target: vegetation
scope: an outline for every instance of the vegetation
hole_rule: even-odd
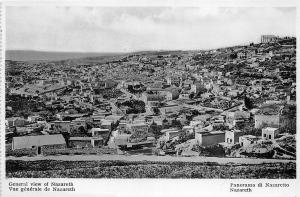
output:
[[[204,147],[197,145],[193,148],[194,151],[199,152],[199,155],[204,156],[210,156],[225,157],[225,149],[220,145],[215,145]]]
[[[105,99],[116,98],[122,95],[123,94],[120,90],[116,89],[112,88],[114,89],[100,89],[102,88],[97,89],[95,88],[94,90],[95,94],[99,95],[101,94]]]
[[[130,101],[126,101],[122,103],[117,102],[116,105],[120,108],[121,106],[125,106],[129,108],[126,111],[127,114],[133,114],[144,113],[146,111],[145,108],[145,103],[143,101],[139,100],[128,100]]]
[[[25,97],[14,95],[6,95],[6,106],[8,106],[12,107],[12,110],[10,111],[6,111],[6,118],[14,116],[20,116],[26,118],[30,115],[34,114],[34,112],[45,110],[45,105],[43,102],[39,101],[36,100],[29,97]]]
[[[44,148],[42,151],[44,156],[53,155],[93,155],[112,154],[116,154],[116,150],[114,149],[105,148],[101,147],[103,148],[85,148],[81,149],[75,148],[70,148],[52,149],[48,149]],[[27,156],[30,157],[36,156],[36,149],[23,149],[11,150],[11,147],[6,146],[6,157],[10,156],[19,157]]]
[[[133,85],[128,85],[128,91],[133,94],[141,93],[145,91],[146,89],[147,88],[142,85],[138,85],[132,86]]]
[[[162,126],[158,125],[154,122],[150,125],[149,129],[149,133],[153,133],[156,139],[160,137],[162,135],[161,130],[162,130]]]
[[[246,164],[230,164],[222,165],[215,163],[208,162],[204,163],[180,162],[149,162],[143,161],[139,162],[125,161],[58,161],[52,160],[30,161],[20,161],[6,160],[6,176],[9,178],[65,178],[205,178],[214,179],[212,178],[249,179],[265,178],[272,179],[296,179],[296,163],[273,163],[275,164],[268,163],[252,165]]]

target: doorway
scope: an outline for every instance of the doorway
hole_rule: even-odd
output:
[[[42,148],[43,147],[39,146],[37,148],[37,155],[41,155],[42,153]]]

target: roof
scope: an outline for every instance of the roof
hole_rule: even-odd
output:
[[[219,135],[223,135],[224,134],[225,136],[225,132],[221,131],[214,131],[210,132],[197,132],[203,136],[208,136]]]
[[[51,122],[53,123],[71,123],[71,121],[61,121],[56,120],[56,121]]]
[[[249,118],[250,117],[250,113],[249,113],[245,111],[236,111],[234,115],[234,116],[236,119]]]
[[[252,135],[242,135],[244,136],[240,136],[240,137],[248,139],[257,139],[259,137]]]
[[[118,120],[119,120],[124,116],[110,115],[108,116],[106,116],[105,119],[108,120],[115,120],[113,121]]]
[[[181,131],[179,130],[173,130],[169,131],[164,132],[166,133],[179,133]]]
[[[283,107],[282,105],[274,104],[264,104],[266,105],[262,106],[256,114],[259,115],[278,115]]]
[[[227,132],[240,133],[244,132],[240,130],[235,130],[237,129],[233,130],[225,131]]]
[[[149,126],[144,122],[136,122],[138,123],[133,123],[130,125],[131,127],[142,126]]]
[[[279,129],[277,128],[267,127],[263,129],[265,131],[266,130],[274,132],[275,131]]]
[[[181,129],[193,129],[195,127],[191,126],[185,126]]]
[[[112,122],[104,121],[100,124],[102,125],[106,125],[111,126]]]
[[[70,141],[90,141],[94,139],[95,140],[103,140],[103,138],[99,136],[100,137],[70,137]]]
[[[172,131],[177,131],[175,132],[180,131],[176,128],[172,128],[168,129],[163,129],[159,132],[164,133]]]
[[[9,117],[11,118],[6,118],[7,121],[22,120],[26,120],[24,118],[20,117]]]
[[[98,132],[109,132],[109,129],[93,128],[87,133]]]
[[[225,132],[223,131],[213,131],[209,133],[215,135],[220,134],[225,134]]]
[[[91,131],[109,131],[109,129],[105,129],[97,128],[92,128]]]
[[[59,134],[55,135],[45,135],[29,136],[15,137],[13,138],[12,147],[13,150],[18,149],[31,148],[34,146],[54,145],[62,144],[66,144],[64,137],[63,138],[62,134]]]
[[[129,134],[121,134],[123,135],[116,136],[114,140],[115,144],[118,145],[126,145],[128,140],[131,135]]]

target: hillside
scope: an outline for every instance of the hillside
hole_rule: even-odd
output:
[[[42,51],[22,50],[7,50],[5,56],[6,54],[6,60],[21,61],[57,61],[61,60],[74,59],[91,57],[95,57],[112,56],[119,55],[122,53],[95,53],[75,52],[62,52]]]

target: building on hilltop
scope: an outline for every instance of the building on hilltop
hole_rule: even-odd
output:
[[[279,38],[277,36],[273,35],[262,35],[261,38],[261,43],[268,43],[277,41]]]

